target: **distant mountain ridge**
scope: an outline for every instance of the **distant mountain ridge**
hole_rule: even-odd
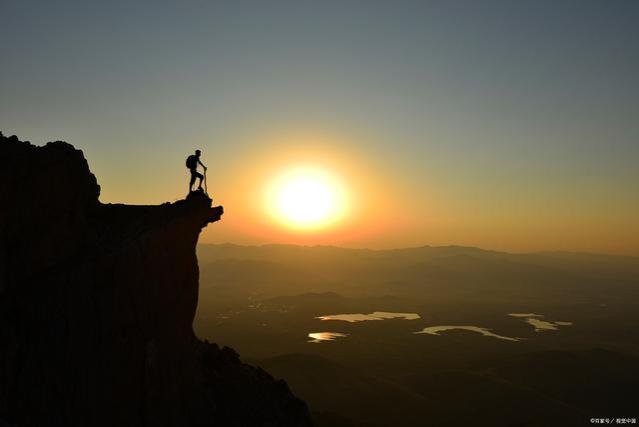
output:
[[[639,256],[616,254],[570,251],[559,251],[551,250],[524,252],[511,252],[488,249],[473,246],[453,245],[436,246],[426,245],[411,247],[403,247],[388,249],[351,248],[329,245],[305,245],[283,244],[278,243],[258,245],[243,245],[231,243],[199,243],[199,247],[215,252],[231,254],[235,252],[244,254],[249,253],[257,254],[264,251],[279,252],[300,252],[305,251],[326,252],[333,251],[345,253],[378,255],[419,253],[423,255],[429,254],[442,256],[449,255],[461,255],[498,256],[529,257],[536,256],[568,259],[566,258],[587,259],[606,258],[639,262]]]
[[[589,276],[628,281],[633,281],[639,278],[639,257],[620,255],[601,255],[585,253],[557,252],[509,253],[462,246],[426,246],[385,250],[359,249],[342,248],[331,246],[306,246],[284,245],[243,246],[226,243],[217,245],[211,244],[198,244],[198,251],[204,263],[227,260],[246,260],[288,263],[292,260],[298,261],[299,265],[314,266],[319,268],[329,266],[339,269],[343,267],[356,268],[374,262],[376,268],[399,269],[432,268],[443,274],[447,271],[458,276],[465,269],[497,269],[505,275],[509,271],[524,276],[523,272],[538,272],[549,271],[560,274],[569,275],[575,279]]]

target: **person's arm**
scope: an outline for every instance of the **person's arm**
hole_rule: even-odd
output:
[[[198,163],[206,170],[207,170],[207,167],[201,162],[202,161],[198,159]]]

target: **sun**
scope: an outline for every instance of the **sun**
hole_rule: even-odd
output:
[[[290,227],[304,229],[315,229],[327,226],[335,222],[341,218],[345,210],[345,195],[343,187],[335,176],[322,169],[305,167],[291,169],[277,177],[274,181],[267,197],[267,202],[272,213],[278,221]]]

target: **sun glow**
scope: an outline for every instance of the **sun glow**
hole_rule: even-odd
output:
[[[274,181],[267,196],[267,203],[272,213],[277,220],[290,227],[304,229],[315,229],[325,227],[339,220],[345,212],[345,196],[343,187],[336,178],[323,170],[311,168],[297,168],[283,174]]]

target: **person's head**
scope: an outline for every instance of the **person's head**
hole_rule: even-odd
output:
[[[200,158],[201,152],[200,150],[196,150],[195,153],[195,154],[198,158],[199,156]]]

